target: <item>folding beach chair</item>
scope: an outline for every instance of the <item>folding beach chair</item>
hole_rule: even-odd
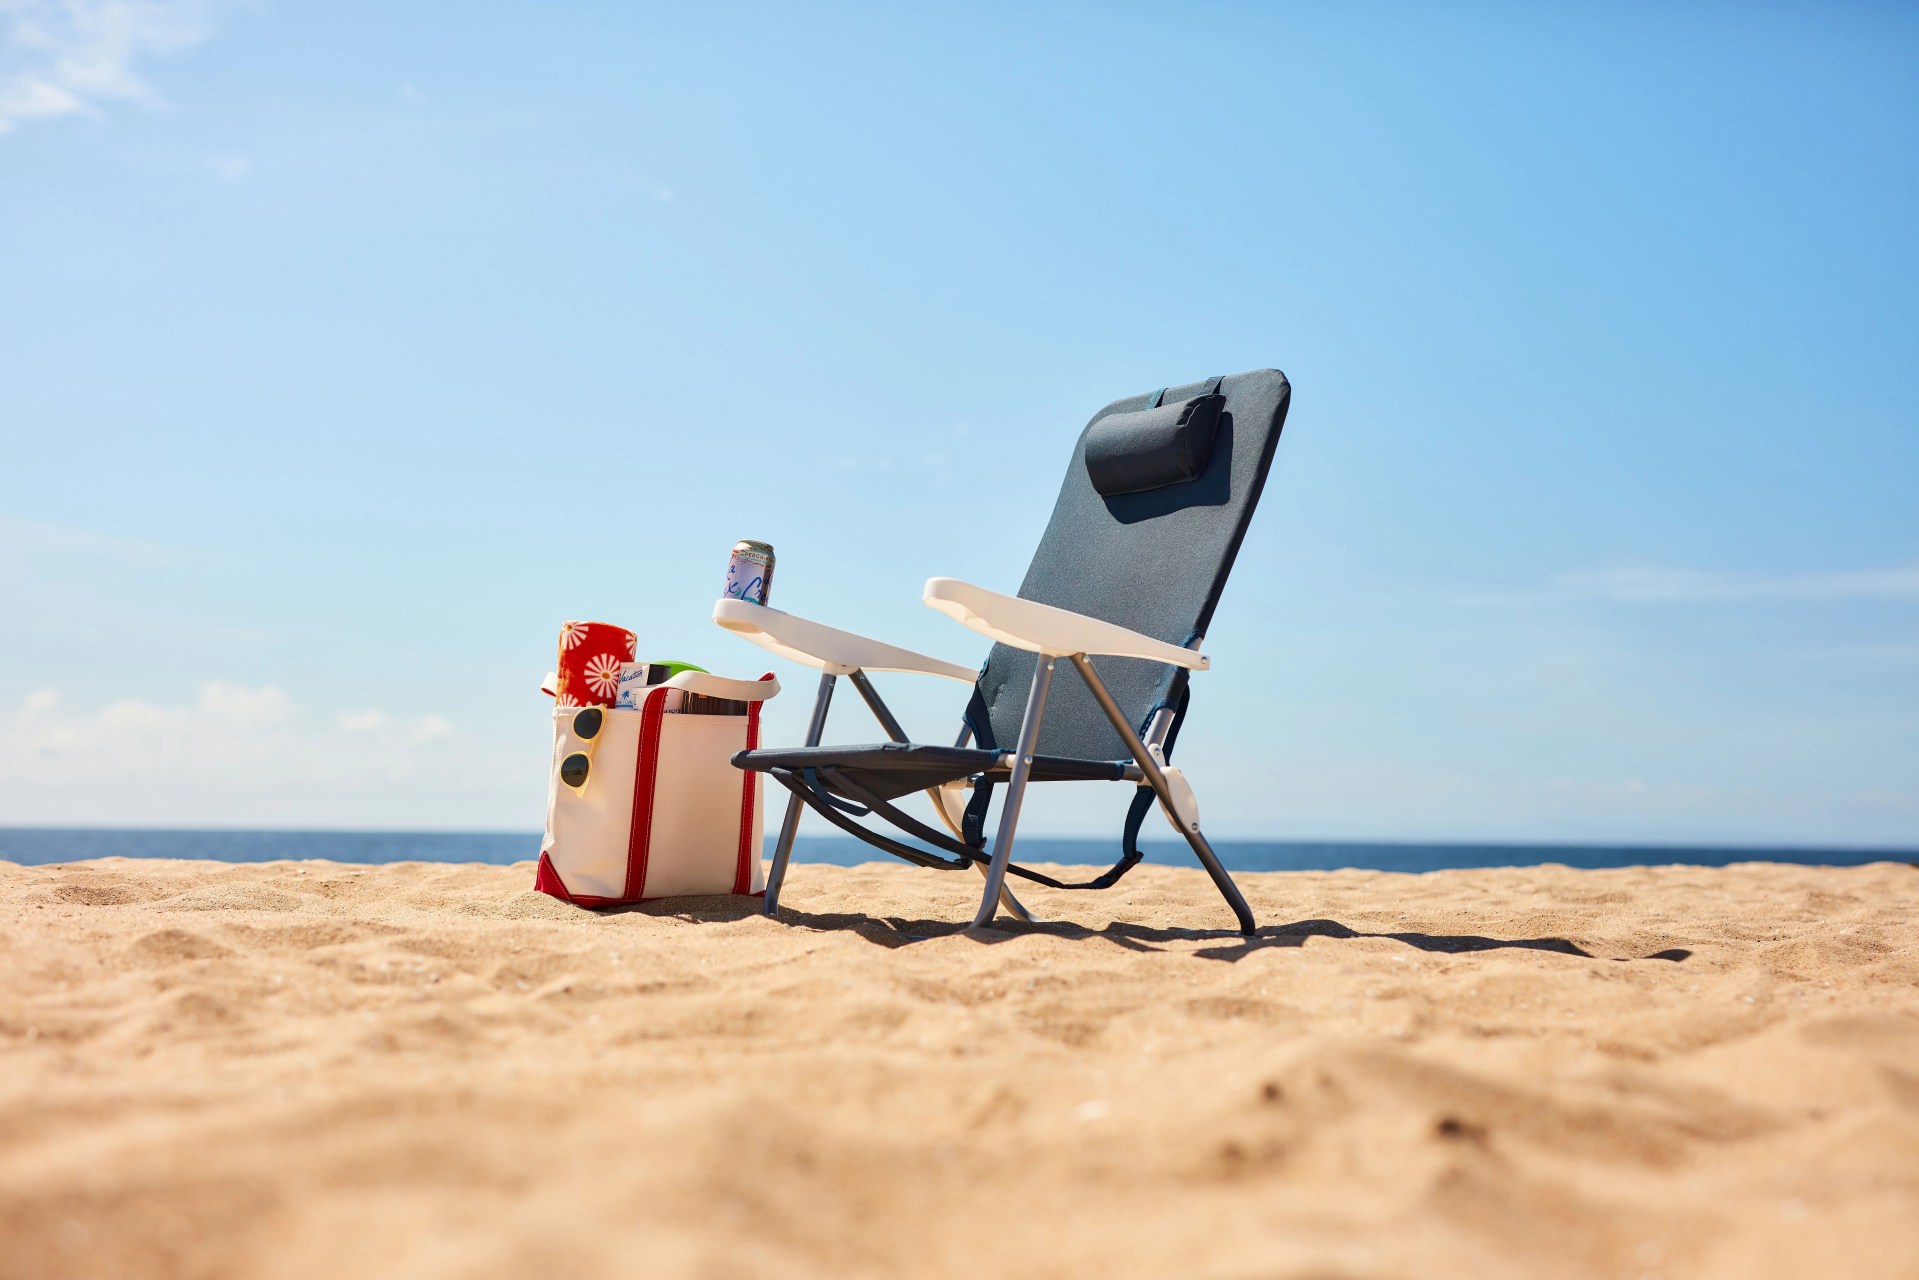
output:
[[[717,624],[822,674],[804,747],[747,750],[732,757],[736,767],[766,773],[791,791],[766,887],[765,910],[775,914],[803,802],[837,827],[908,862],[933,869],[981,869],[986,881],[974,928],[989,925],[1000,904],[1019,920],[1033,919],[1005,885],[1008,874],[1061,890],[1108,888],[1141,859],[1137,835],[1155,799],[1224,895],[1245,934],[1255,925],[1243,896],[1202,834],[1193,790],[1169,759],[1189,701],[1188,673],[1210,667],[1199,648],[1264,484],[1288,408],[1290,385],[1278,370],[1261,370],[1116,401],[1098,412],[1079,438],[1048,527],[1016,598],[944,577],[927,581],[923,602],[996,642],[978,672],[742,600],[720,600],[712,615]],[[1125,821],[1119,861],[1101,876],[1071,884],[1010,862],[1021,805],[1029,782],[1121,780],[1137,787]],[[867,676],[868,671],[917,672],[974,685],[956,744],[912,744]],[[848,676],[891,740],[885,744],[819,746],[836,679]],[[912,817],[893,802],[917,791],[928,792],[945,832]],[[1005,794],[990,855],[984,835],[994,792],[1003,783]],[[916,844],[864,826],[867,815],[884,820]]]

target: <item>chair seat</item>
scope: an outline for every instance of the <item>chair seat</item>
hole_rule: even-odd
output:
[[[831,790],[836,779],[843,777],[879,799],[890,800],[977,773],[1004,779],[1010,771],[999,763],[1005,753],[991,749],[889,742],[846,746],[752,750],[734,754],[731,762],[738,768],[763,772],[777,769],[795,772],[812,769]],[[1031,780],[1113,781],[1125,777],[1125,762],[1035,756]]]

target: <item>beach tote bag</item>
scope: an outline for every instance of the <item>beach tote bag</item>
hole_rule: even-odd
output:
[[[780,687],[770,673],[755,682],[686,671],[641,692],[638,708],[556,707],[546,826],[535,882],[536,890],[584,906],[618,905],[683,895],[762,893],[762,790],[756,773],[731,766],[733,754],[758,747],[760,710]],[[744,703],[744,714],[696,714],[680,709],[689,694]]]

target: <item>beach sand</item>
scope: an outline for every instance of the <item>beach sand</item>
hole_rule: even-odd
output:
[[[979,879],[892,866],[795,868],[782,923],[727,900],[689,900],[598,916],[531,893],[532,867],[108,861],[0,871],[0,1271],[6,1277],[750,1277],[1065,1276],[1323,1280],[1366,1277],[1919,1277],[1919,872],[1908,865],[1270,874],[1243,877],[1263,931],[1243,941],[1200,872],[1148,865],[1110,894],[1028,893],[1036,910],[1077,923],[964,935]]]

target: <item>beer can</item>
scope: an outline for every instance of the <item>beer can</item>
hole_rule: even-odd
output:
[[[751,540],[740,540],[732,548],[724,593],[725,597],[762,605],[767,603],[775,561],[774,549],[769,543]]]

